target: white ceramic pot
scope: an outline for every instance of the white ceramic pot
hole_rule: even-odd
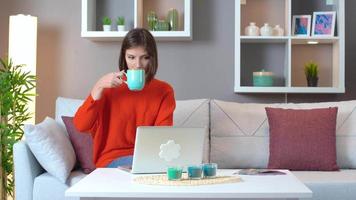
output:
[[[250,22],[249,25],[250,26],[245,27],[245,35],[248,36],[259,36],[259,26],[258,28],[254,22]]]
[[[273,36],[283,36],[284,34],[284,29],[279,26],[281,25],[276,25],[273,29]]]
[[[273,34],[273,30],[271,26],[270,27],[268,23],[265,23],[264,26],[263,25],[260,29],[260,32],[261,36],[272,36]]]
[[[125,31],[125,25],[118,25],[117,28],[118,31]]]
[[[111,25],[103,25],[103,31],[111,31]]]

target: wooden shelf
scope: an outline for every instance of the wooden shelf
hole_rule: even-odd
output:
[[[345,0],[334,0],[332,5],[326,5],[326,0],[246,0],[245,4],[243,0],[236,0],[235,7],[235,84],[234,91],[238,93],[345,93],[345,87]],[[293,15],[312,15],[317,11],[336,11],[336,24],[334,36],[323,37],[307,36],[300,37],[292,35],[292,21]],[[243,36],[245,27],[251,22],[255,22],[258,27],[261,27],[264,23],[268,23],[272,27],[278,24],[284,29],[284,36]],[[304,73],[304,64],[312,60],[319,64],[319,87],[307,87],[306,79]],[[253,87],[253,72],[263,69],[274,73],[274,87]]]
[[[150,31],[157,41],[173,41],[192,40],[192,0],[82,0],[82,20],[81,37],[96,41],[120,41],[124,38],[128,31],[124,31],[122,32],[116,31],[115,20],[118,16],[124,16],[126,21],[125,29],[128,30],[138,27],[142,27],[147,28],[146,17],[147,13],[152,10],[156,12],[159,19],[164,19],[169,8],[175,8],[178,10],[179,20],[179,31]],[[112,31],[106,32],[102,31],[100,19],[104,16],[109,16],[112,20]]]
[[[235,91],[239,93],[343,93],[345,92],[345,88],[341,87],[340,88],[334,87],[262,87],[244,86],[240,86],[242,87],[237,87],[236,86]]]
[[[291,36],[292,42],[292,44],[332,44],[339,41],[339,37],[297,37],[293,36],[292,38]]]
[[[280,37],[270,36],[241,36],[240,39],[241,39],[241,43],[283,43],[288,42],[288,37],[284,36]]]

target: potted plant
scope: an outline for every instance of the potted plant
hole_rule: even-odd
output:
[[[32,100],[28,97],[36,95],[32,92],[35,87],[35,76],[30,74],[30,72],[25,72],[21,69],[25,65],[14,65],[11,60],[4,59],[3,61],[0,57],[0,146],[1,144],[0,153],[1,164],[0,167],[0,199],[5,200],[14,196],[14,185],[13,162],[13,145],[22,138],[24,133],[23,128],[24,122],[30,118],[32,113],[29,113],[28,108],[28,103]]]
[[[315,62],[311,61],[307,63],[306,63],[304,67],[304,71],[307,81],[308,88],[309,87],[317,87],[319,77],[318,76],[319,71],[318,66]]]
[[[125,18],[123,17],[118,17],[117,20],[117,27],[118,31],[125,31]]]
[[[108,16],[104,16],[102,20],[103,27],[103,31],[111,31],[111,25],[112,21]]]

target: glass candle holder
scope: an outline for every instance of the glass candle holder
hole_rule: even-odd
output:
[[[182,167],[178,166],[171,166],[167,168],[167,176],[168,180],[176,181],[177,180],[181,180],[182,176],[182,171],[183,171]]]
[[[217,168],[217,164],[215,163],[205,163],[203,166],[203,174],[204,178],[212,178],[216,177]]]
[[[187,167],[188,178],[191,179],[201,179],[202,177],[202,165],[191,165]]]

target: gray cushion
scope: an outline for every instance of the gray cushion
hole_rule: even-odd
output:
[[[64,195],[66,189],[73,185],[86,176],[85,174],[80,171],[73,171],[68,178],[66,183],[64,184],[59,181],[54,177],[48,173],[46,172],[35,178],[34,184],[33,195],[33,200],[64,200],[62,199],[70,200],[74,200],[79,198],[73,198],[67,197],[66,199]]]
[[[197,99],[195,100],[188,100],[176,101],[176,108],[174,112],[174,126],[183,127],[205,127],[207,131],[206,134],[204,147],[203,162],[209,162],[209,150],[210,152],[209,143],[209,107],[209,100],[207,99]]]
[[[56,101],[55,119],[61,126],[65,131],[65,126],[63,122],[61,117],[63,116],[67,116],[71,117],[74,116],[78,108],[83,104],[84,100],[67,98],[62,97],[58,97]]]
[[[43,168],[48,172],[57,178],[62,182],[65,183],[76,162],[75,152],[74,151],[71,143],[65,132],[58,124],[55,120],[47,116],[44,121],[35,125],[25,124],[24,130],[26,141],[32,152]]]
[[[307,171],[293,171],[293,174],[303,182],[308,188],[312,190],[313,194],[313,200],[355,200],[356,196],[356,170],[342,170],[338,172],[329,172]]]

